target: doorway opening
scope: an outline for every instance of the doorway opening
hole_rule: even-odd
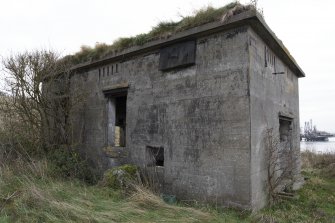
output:
[[[104,92],[107,98],[107,145],[117,147],[126,147],[126,126],[127,114],[126,116],[127,110],[127,89],[116,89]]]

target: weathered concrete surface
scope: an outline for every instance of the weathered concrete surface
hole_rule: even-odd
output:
[[[182,199],[195,199],[242,206],[248,208],[250,204],[250,168],[249,164],[250,156],[250,133],[249,128],[250,124],[248,90],[248,74],[249,60],[247,50],[248,37],[247,26],[234,31],[234,37],[230,31],[204,37],[197,40],[196,51],[196,65],[190,67],[164,72],[158,70],[159,60],[159,52],[154,52],[118,63],[119,71],[109,75],[101,73],[101,67],[87,71],[85,79],[81,73],[73,77],[74,85],[81,81],[85,88],[90,90],[82,116],[78,123],[78,129],[83,128],[82,145],[92,159],[102,168],[118,164],[117,160],[107,158],[104,154],[108,145],[108,126],[115,120],[108,120],[107,111],[115,110],[104,95],[102,90],[125,82],[129,84],[127,99],[127,117],[126,140],[131,162],[144,167],[149,161],[146,156],[146,146],[159,146],[164,147],[164,189],[166,193],[175,194]],[[108,64],[103,67],[111,66],[116,64]]]
[[[295,154],[299,154],[294,161],[295,177],[299,178],[300,170],[300,151],[299,102],[298,79],[294,73],[277,57],[275,52],[268,48],[268,55],[275,56],[275,61],[266,65],[265,52],[267,46],[261,38],[251,29],[249,29],[250,43],[249,41],[250,63],[250,99],[251,131],[251,184],[252,206],[258,208],[262,207],[266,204],[267,198],[267,162],[265,154],[266,149],[264,143],[264,138],[266,135],[266,130],[272,128],[274,133],[279,137],[279,119],[281,115],[292,119],[292,148]]]
[[[265,129],[269,126],[278,129],[278,112],[289,115],[294,121],[294,149],[299,150],[298,140],[299,130],[298,89],[298,76],[303,76],[303,72],[294,75],[285,63],[289,61],[290,67],[294,67],[295,62],[290,61],[290,57],[280,56],[273,52],[276,59],[276,71],[285,71],[285,75],[273,75],[273,68],[264,66],[264,48],[271,39],[271,35],[267,34],[266,42],[254,32],[255,23],[263,24],[254,19],[250,22],[240,22],[230,28],[218,29],[210,24],[205,26],[211,27],[207,34],[202,26],[200,36],[192,29],[189,37],[196,41],[195,64],[191,63],[186,67],[176,68],[166,71],[159,70],[160,50],[150,45],[145,50],[111,58],[78,68],[71,81],[74,89],[80,85],[89,92],[85,97],[85,103],[73,117],[74,134],[73,139],[92,161],[95,166],[101,170],[130,161],[144,168],[153,164],[148,155],[148,148],[157,147],[164,147],[164,167],[159,167],[164,193],[177,195],[178,199],[190,199],[251,209],[261,208],[266,203],[266,173],[262,139]],[[112,132],[115,121],[110,115],[115,112],[114,105],[110,104],[114,97],[104,94],[119,88],[127,88],[126,117],[126,148],[113,148]],[[279,45],[273,44],[270,49],[280,50]],[[185,34],[180,34],[188,41]]]

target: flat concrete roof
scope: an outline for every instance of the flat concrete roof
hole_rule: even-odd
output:
[[[82,63],[72,67],[72,70],[76,71],[94,68],[95,67],[110,63],[124,60],[136,56],[157,50],[175,43],[194,39],[234,28],[249,25],[277,55],[298,77],[305,77],[305,73],[296,62],[287,49],[265,22],[261,15],[255,10],[252,9],[233,16],[227,21],[223,22],[219,21],[206,24],[189,29],[185,31],[179,32],[166,39],[155,40],[147,43],[141,46],[136,46],[128,48],[99,60]]]

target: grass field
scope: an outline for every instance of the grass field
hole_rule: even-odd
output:
[[[14,165],[1,165],[0,170],[0,222],[335,222],[335,188],[334,161],[335,155],[326,156],[303,153],[304,168],[303,175],[309,178],[302,189],[297,194],[297,198],[293,199],[280,201],[272,207],[264,209],[255,214],[226,208],[220,209],[204,206],[190,206],[180,203],[173,205],[169,205],[163,202],[159,197],[140,187],[133,195],[125,195],[120,191],[97,185],[91,186],[75,180],[63,180],[50,177],[48,173],[48,163],[44,161],[29,163],[18,162]]]

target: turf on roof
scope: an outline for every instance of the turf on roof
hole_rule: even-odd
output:
[[[81,50],[73,55],[69,55],[64,58],[65,60],[69,61],[73,64],[77,64],[96,60],[101,59],[105,57],[113,52],[118,51],[118,52],[130,47],[136,46],[140,46],[148,42],[155,40],[161,39],[165,39],[176,33],[198,26],[208,23],[222,20],[223,16],[236,7],[240,7],[239,13],[246,10],[250,9],[251,5],[244,6],[237,2],[234,2],[220,8],[214,8],[210,6],[196,11],[193,15],[184,17],[178,22],[161,22],[153,28],[150,32],[141,34],[131,37],[124,37],[120,38],[110,45],[104,43],[100,43],[96,44],[94,48],[87,46],[82,46]]]

